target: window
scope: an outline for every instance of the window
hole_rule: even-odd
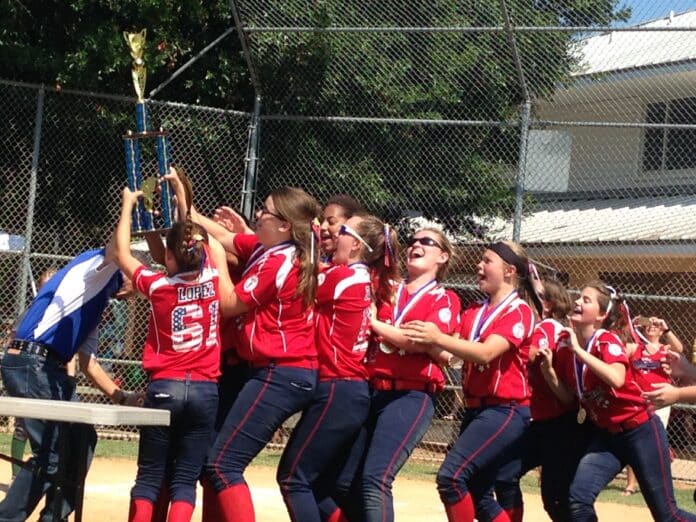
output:
[[[674,170],[696,168],[696,129],[649,128],[645,130],[645,134],[643,154],[643,171],[660,170]],[[659,102],[648,105],[646,116],[646,123],[655,124],[696,124],[696,98],[686,98],[665,102]]]

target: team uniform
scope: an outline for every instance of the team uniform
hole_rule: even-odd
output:
[[[155,426],[141,428],[136,482],[130,494],[135,506],[139,500],[155,503],[162,483],[167,478],[172,503],[183,502],[190,506],[191,513],[195,504],[195,488],[211,441],[218,403],[217,377],[220,373],[220,311],[218,271],[211,261],[210,250],[205,246],[204,262],[200,272],[183,273],[171,276],[151,270],[142,265],[135,270],[132,283],[151,303],[148,331],[143,350],[142,366],[149,378],[144,407],[170,410],[170,425],[166,427]],[[168,462],[172,463],[172,469],[166,470]]]
[[[662,367],[661,361],[669,349],[669,345],[660,345],[658,349],[653,353],[648,352],[647,348],[643,343],[638,343],[636,349],[630,357],[630,361],[634,377],[638,386],[644,391],[654,391],[653,384],[664,383],[671,383],[671,377],[667,375]],[[656,410],[655,413],[662,422],[666,430],[669,420],[671,407],[667,406]]]
[[[410,353],[391,347],[376,338],[371,341],[367,363],[372,391],[369,415],[365,426],[351,451],[345,474],[338,485],[341,494],[347,495],[348,477],[356,477],[351,500],[340,504],[350,519],[359,518],[350,514],[362,505],[362,518],[368,521],[388,521],[394,519],[392,485],[396,475],[425,434],[433,418],[435,395],[444,388],[445,379],[442,369],[428,355],[421,353]],[[434,322],[441,331],[449,334],[457,331],[460,308],[459,298],[433,279],[410,295],[404,282],[396,288],[394,304],[383,304],[378,311],[378,319],[396,326],[415,320]]]
[[[256,236],[237,234],[234,239],[235,249],[240,259],[246,262],[242,277],[235,287],[236,295],[249,309],[241,318],[241,328],[237,355],[251,366],[249,379],[244,385],[228,414],[208,455],[206,472],[218,495],[223,511],[236,510],[234,515],[239,520],[253,520],[253,508],[243,472],[254,457],[263,449],[278,427],[293,414],[304,409],[312,401],[317,379],[317,355],[314,338],[313,307],[304,305],[303,297],[296,294],[300,274],[294,245],[288,242],[265,249],[256,240]]]
[[[524,433],[519,454],[501,468],[496,479],[496,497],[503,510],[510,512],[519,509],[520,518],[522,514],[522,496],[519,486],[519,478],[534,468],[541,466],[541,494],[544,508],[553,522],[569,521],[570,517],[568,502],[568,491],[579,461],[584,453],[589,437],[588,424],[578,425],[577,421],[578,401],[574,401],[570,404],[564,404],[551,389],[544,378],[540,365],[542,356],[527,364],[528,380],[531,390],[530,405],[531,421],[529,429]],[[558,343],[559,339],[567,335],[562,332],[563,325],[554,319],[548,318],[537,323],[527,345],[540,349],[549,349],[552,353],[552,365],[560,380],[565,368],[572,368],[573,354],[567,343]],[[529,351],[524,347],[523,352]]]
[[[473,305],[466,309],[462,315],[461,337],[473,342],[484,342],[492,334],[503,337],[509,342],[510,348],[488,364],[466,363],[463,369],[463,392],[466,409],[459,436],[446,457],[438,473],[437,480],[438,491],[445,506],[454,506],[471,495],[479,520],[492,519],[500,515],[503,509],[494,501],[492,493],[498,468],[511,454],[515,454],[516,448],[529,424],[529,390],[526,367],[528,356],[527,343],[534,326],[534,316],[530,307],[513,291],[495,307],[488,306],[488,300]]]
[[[634,470],[644,497],[654,519],[658,521],[676,520],[695,521],[696,517],[679,509],[674,498],[667,439],[665,429],[659,420],[649,409],[641,395],[641,391],[636,381],[623,344],[615,334],[599,328],[587,342],[585,348],[588,352],[608,364],[620,364],[626,367],[625,383],[619,389],[613,389],[576,358],[574,377],[583,410],[587,412],[587,418],[597,427],[586,453],[581,460],[570,488],[570,508],[573,521],[597,521],[594,505],[595,499],[601,491],[625,465],[630,465]]]
[[[361,262],[348,265],[333,265],[319,275],[316,302],[316,339],[319,361],[319,381],[313,401],[303,412],[301,419],[294,429],[279,465],[278,479],[288,511],[293,521],[312,522],[321,520],[318,501],[331,495],[332,491],[326,487],[333,485],[333,477],[328,477],[335,468],[334,462],[339,461],[356,436],[368,415],[370,399],[364,360],[368,345],[370,321],[371,289],[369,268]]]
[[[97,327],[111,296],[123,285],[123,279],[115,263],[104,264],[104,249],[87,251],[77,256],[43,285],[18,324],[14,339],[7,348],[20,351],[4,354],[0,370],[6,391],[10,396],[57,400],[75,400],[75,379],[67,376],[65,365],[78,351],[96,357],[98,342]],[[32,451],[30,463],[39,473],[23,468],[12,483],[5,498],[0,504],[0,520],[26,520],[45,492],[47,496],[47,508],[41,513],[41,520],[52,520],[53,514],[54,477],[58,459],[58,428],[57,423],[25,418],[25,424]],[[69,448],[67,476],[76,477],[79,461],[86,452],[88,467],[96,442],[96,433],[91,425],[76,424],[69,427],[71,440],[83,440],[88,442],[87,449],[73,444]],[[74,509],[74,483],[64,486],[64,504],[59,518],[63,518]]]

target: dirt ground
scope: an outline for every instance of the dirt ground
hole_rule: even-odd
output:
[[[129,493],[136,471],[136,464],[134,460],[126,459],[110,459],[98,458],[94,462],[87,478],[85,494],[85,506],[83,519],[87,522],[104,521],[114,522],[127,520]],[[395,486],[395,509],[397,522],[425,522],[446,520],[445,514],[437,495],[434,482],[427,480],[398,477]],[[275,482],[275,469],[265,466],[252,466],[247,472],[246,477],[251,488],[256,510],[256,519],[260,522],[287,522],[289,518]],[[604,503],[597,506],[600,520],[608,521],[627,520],[634,522],[647,522],[651,520],[648,510],[644,508]],[[535,495],[525,495],[525,521],[534,522],[548,520],[543,511],[539,497]],[[7,485],[9,477],[9,465],[0,466],[0,483]],[[199,503],[193,518],[194,522],[200,522],[200,490]],[[36,520],[37,514],[29,519]],[[6,487],[0,487],[6,491]]]

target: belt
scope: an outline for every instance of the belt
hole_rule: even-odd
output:
[[[412,380],[381,378],[372,378],[370,381],[370,386],[373,390],[382,391],[422,391],[428,393],[435,393],[441,391],[442,388],[437,383]]]
[[[30,354],[37,355],[46,359],[52,360],[62,366],[66,364],[61,358],[46,345],[32,341],[19,340],[14,339],[7,348],[11,349],[15,349]]]
[[[519,400],[506,398],[490,397],[469,397],[467,398],[463,398],[463,403],[465,408],[473,409],[491,406],[509,405],[510,406],[529,406],[529,400],[527,399]]]
[[[628,431],[633,429],[643,424],[648,421],[652,417],[652,413],[646,411],[642,411],[642,412],[629,419],[618,424],[611,425],[606,428],[610,433],[615,434]]]

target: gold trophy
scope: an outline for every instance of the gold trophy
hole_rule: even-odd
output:
[[[169,172],[170,160],[169,133],[161,129],[157,131],[150,131],[147,108],[144,99],[146,79],[146,70],[143,56],[147,31],[144,29],[136,33],[123,33],[133,59],[131,75],[137,98],[136,109],[136,120],[137,132],[129,131],[123,136],[128,185],[131,191],[142,190],[143,196],[133,210],[132,221],[132,230],[134,234],[171,228],[174,218],[173,192],[168,182],[162,177]],[[141,166],[140,139],[144,138],[152,138],[156,140],[157,159],[159,176],[152,176],[143,180]]]

